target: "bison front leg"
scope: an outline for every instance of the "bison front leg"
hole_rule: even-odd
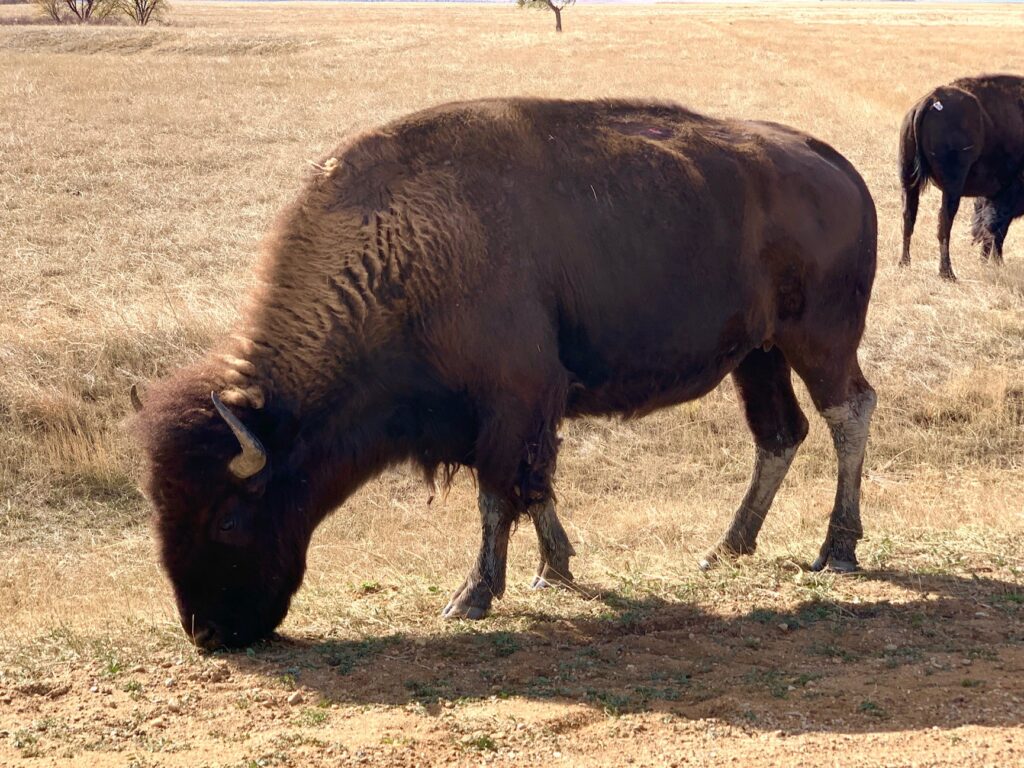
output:
[[[536,590],[559,584],[565,585],[573,582],[573,576],[569,568],[569,559],[576,554],[556,513],[554,501],[550,500],[532,504],[527,508],[537,533],[540,556],[540,563],[536,574],[530,586]]]
[[[489,611],[493,598],[499,598],[504,594],[506,578],[507,548],[512,525],[517,517],[515,506],[503,496],[482,489],[479,495],[479,507],[481,515],[482,541],[476,563],[462,585],[454,594],[442,613],[445,618],[482,619]]]

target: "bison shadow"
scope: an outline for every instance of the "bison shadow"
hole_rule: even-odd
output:
[[[224,658],[240,672],[288,679],[321,701],[350,705],[415,705],[430,713],[462,703],[515,697],[587,705],[599,716],[647,712],[688,719],[713,718],[744,729],[859,733],[929,727],[1018,725],[1024,717],[1024,586],[992,579],[879,571],[861,575],[868,593],[872,582],[883,581],[905,589],[906,602],[810,599],[785,612],[759,608],[731,615],[712,614],[690,604],[605,591],[598,595],[603,610],[581,619],[531,611],[518,616],[528,621],[529,630],[514,632],[489,630],[486,622],[432,637],[389,635],[358,640],[279,639]]]

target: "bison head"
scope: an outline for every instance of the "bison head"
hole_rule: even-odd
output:
[[[305,483],[294,469],[295,440],[281,414],[236,397],[225,403],[204,377],[187,377],[158,386],[138,415],[139,430],[149,458],[146,487],[155,511],[163,565],[173,585],[182,627],[199,648],[241,647],[270,634],[286,615],[291,598],[301,584],[312,526],[308,522]]]

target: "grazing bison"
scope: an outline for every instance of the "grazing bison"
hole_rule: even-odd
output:
[[[184,629],[199,646],[242,645],[266,635],[282,620],[303,577],[311,534],[324,517],[384,467],[410,459],[428,474],[472,466],[478,479],[483,541],[475,565],[444,611],[447,617],[481,618],[504,589],[508,538],[518,515],[531,514],[539,531],[543,575],[566,576],[571,547],[554,513],[552,483],[562,417],[586,414],[636,416],[702,396],[732,372],[757,447],[752,481],[727,533],[709,557],[753,552],[758,531],[808,426],[791,388],[791,367],[803,379],[832,432],[838,459],[838,487],[828,532],[814,567],[856,568],[861,468],[875,396],[856,360],[876,265],[876,217],[872,198],[857,172],[837,151],[810,136],[775,124],[716,120],[667,104],[516,99],[457,103],[417,113],[349,141],[322,163],[268,238],[260,282],[236,332],[205,360],[152,388],[137,422],[148,459],[147,492],[156,510],[163,563],[173,584]]]
[[[1009,185],[993,198],[976,198],[972,226],[973,243],[982,245],[982,257],[986,260],[992,259],[998,264],[1003,264],[1003,246],[1011,221],[1024,215],[1024,170]]]
[[[962,197],[980,197],[995,200],[1024,167],[1024,78],[1008,75],[987,75],[975,78],[964,78],[936,89],[917,102],[906,115],[901,128],[899,160],[903,196],[904,230],[901,266],[910,264],[910,244],[916,220],[921,189],[931,180],[942,192],[938,231],[940,246],[940,276],[955,280],[949,256],[950,231]]]

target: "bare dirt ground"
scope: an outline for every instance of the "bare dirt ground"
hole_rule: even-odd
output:
[[[570,8],[560,37],[547,16],[506,6],[177,3],[168,26],[68,28],[0,23],[0,670],[0,766],[641,765],[1012,766],[1024,763],[1024,222],[1011,229],[1003,270],[979,263],[963,212],[954,233],[955,286],[938,280],[934,191],[924,196],[911,270],[897,270],[900,203],[895,171],[896,132],[904,110],[930,87],[962,75],[1020,68],[1024,15],[1018,6],[842,3]],[[578,593],[527,590],[536,555],[528,525],[513,538],[509,592],[484,623],[445,623],[437,614],[473,559],[478,534],[472,481],[462,475],[449,496],[432,501],[414,474],[398,469],[368,486],[325,523],[314,539],[306,581],[278,638],[241,652],[198,655],[178,627],[169,587],[159,570],[134,451],[124,431],[130,383],[157,377],[194,358],[230,327],[251,275],[260,235],[296,189],[304,167],[348,133],[439,101],[499,94],[670,98],[715,114],[773,119],[807,129],[833,144],[859,167],[876,197],[880,223],[880,264],[861,362],[880,397],[866,468],[861,575],[808,574],[834,493],[834,461],[827,431],[817,417],[763,531],[758,555],[703,576],[694,564],[726,525],[749,477],[752,448],[729,382],[703,400],[634,422],[567,423],[558,479],[560,510],[577,550]],[[29,6],[0,6],[0,22],[24,17]]]

